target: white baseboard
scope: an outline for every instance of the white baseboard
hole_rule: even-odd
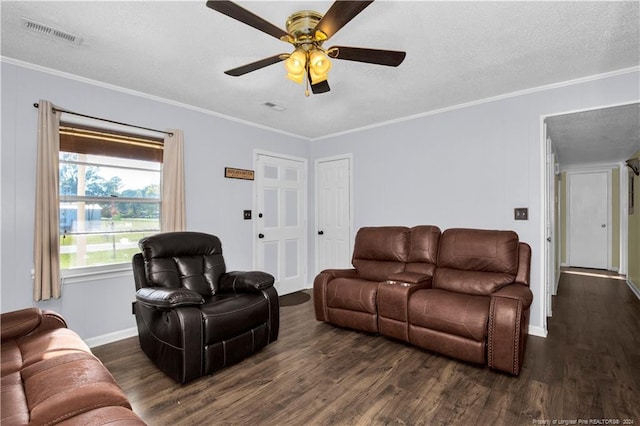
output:
[[[528,334],[540,337],[546,338],[547,336],[547,332],[544,328],[536,326],[529,325],[528,330]]]
[[[114,342],[120,340],[138,335],[137,327],[133,327],[131,328],[122,330],[91,338],[85,340],[85,343],[91,348]]]
[[[628,279],[627,278],[626,282],[629,287],[634,294],[635,294],[638,299],[640,299],[640,288],[632,281]]]

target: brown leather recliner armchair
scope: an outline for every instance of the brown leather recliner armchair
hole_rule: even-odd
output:
[[[227,273],[220,240],[216,236],[194,232],[173,232],[159,234],[144,238],[138,242],[142,253],[135,254],[132,261],[136,288],[136,301],[134,307],[141,348],[159,369],[178,382],[184,383],[240,361],[278,339],[279,323],[279,303],[273,276],[259,271]]]

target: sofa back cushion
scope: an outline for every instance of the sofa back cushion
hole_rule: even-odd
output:
[[[423,226],[416,226],[410,229],[410,248],[405,271],[422,273],[429,275],[433,275],[437,259],[438,248],[441,232],[439,228],[435,226],[421,225]]]
[[[139,241],[139,246],[145,262],[145,274],[149,285],[167,288],[186,288],[194,291],[205,297],[211,296],[217,292],[219,277],[227,271],[222,254],[221,242],[217,236],[195,232],[169,232],[146,237]]]
[[[500,231],[473,229],[448,229],[442,233],[438,253],[437,266],[433,283],[433,287],[461,293],[480,295],[489,295],[505,285],[513,282],[518,271],[518,252],[519,242],[518,235],[512,231]]]
[[[392,274],[404,271],[408,257],[410,240],[410,228],[390,226],[388,227],[362,227],[356,234],[352,263],[357,271],[359,277],[365,279],[373,281],[382,281]]]

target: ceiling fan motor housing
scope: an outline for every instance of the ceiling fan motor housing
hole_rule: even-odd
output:
[[[314,33],[315,27],[322,18],[323,15],[315,11],[308,10],[304,10],[295,13],[289,16],[286,22],[286,28],[288,33],[293,38],[292,43],[301,47],[306,50],[310,48],[314,44],[319,47],[324,40],[318,40]]]

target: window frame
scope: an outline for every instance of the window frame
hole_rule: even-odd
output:
[[[100,155],[115,158],[126,158],[160,163],[159,170],[152,170],[141,167],[107,165],[90,161],[63,160],[59,155],[58,164],[81,164],[85,166],[110,167],[133,170],[159,172],[159,193],[157,198],[117,197],[113,198],[94,196],[63,195],[58,187],[58,203],[59,209],[65,203],[87,202],[103,203],[107,200],[114,201],[118,203],[143,203],[154,204],[158,206],[158,228],[137,230],[131,232],[150,232],[157,233],[161,232],[162,178],[162,155],[164,140],[147,134],[143,135],[63,121],[60,125],[60,152],[93,155]],[[93,265],[64,268],[60,264],[60,276],[65,284],[88,281],[119,276],[130,276],[132,270],[131,261],[97,265]],[[91,235],[93,232],[70,233],[70,235]],[[95,145],[92,147],[82,147],[83,141]],[[60,213],[58,215],[58,229],[61,229]],[[123,145],[113,145],[108,142],[120,143]],[[60,231],[59,240],[64,235]],[[59,249],[63,245],[58,243]],[[123,155],[113,155],[119,153]],[[106,232],[99,235],[110,233]]]

